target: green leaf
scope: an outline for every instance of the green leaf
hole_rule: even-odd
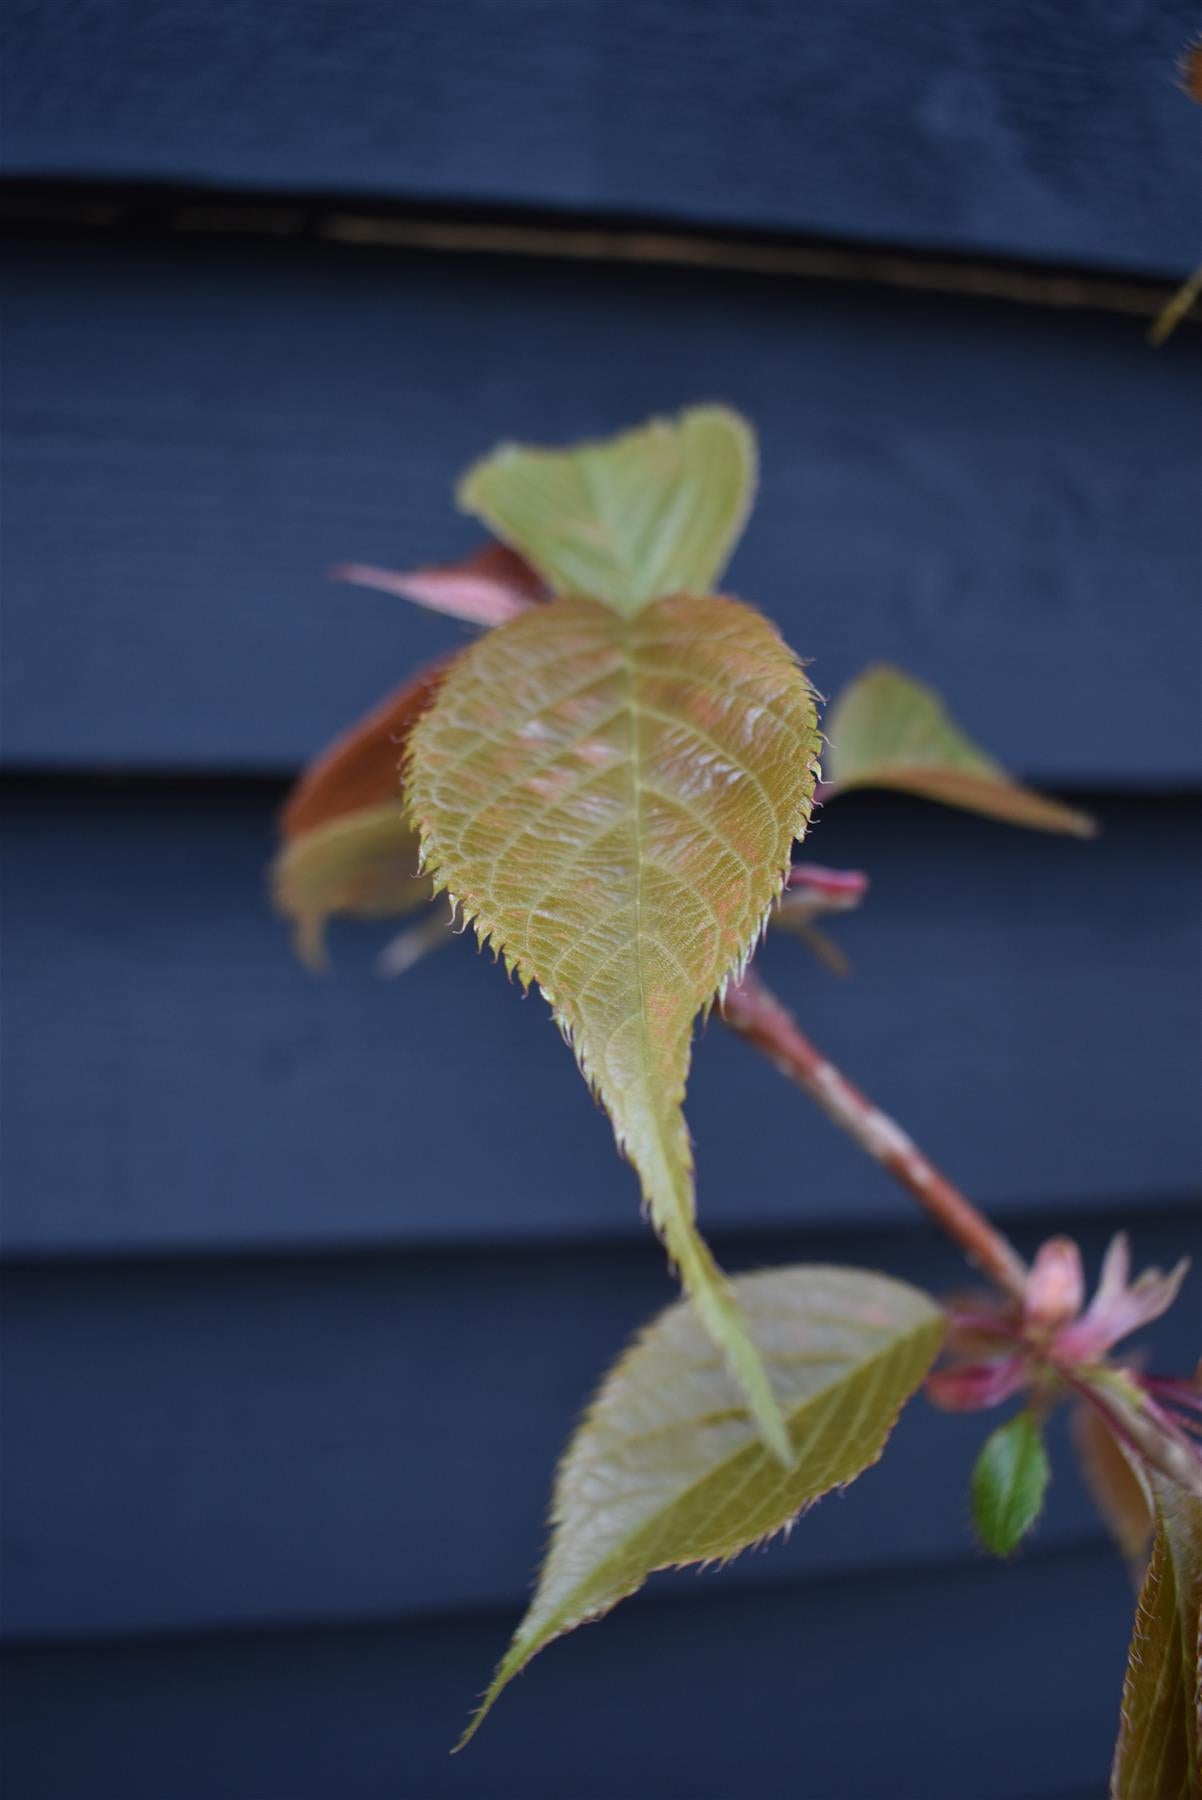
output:
[[[1111,1778],[1111,1800],[1197,1800],[1202,1796],[1202,1552],[1202,1496],[1186,1493],[1160,1476],[1152,1476],[1158,1517],[1151,1559],[1137,1605],[1121,1707],[1121,1721]]]
[[[1042,1508],[1050,1471],[1040,1425],[1029,1411],[1024,1411],[994,1431],[986,1441],[974,1469],[971,1488],[974,1525],[984,1546],[998,1556],[1010,1556],[1034,1524]]]
[[[803,1508],[824,1494],[849,1482],[879,1458],[901,1407],[919,1385],[940,1347],[944,1317],[929,1296],[892,1279],[851,1269],[800,1266],[743,1276],[733,1283],[787,1421],[795,1465],[786,1472],[767,1454],[726,1371],[710,1348],[691,1308],[677,1302],[650,1324],[612,1370],[564,1456],[553,1491],[551,1543],[532,1604],[463,1739],[470,1738],[504,1686],[552,1639],[607,1612],[660,1568],[721,1560],[789,1526]]]
[[[324,960],[324,928],[330,916],[340,913],[363,918],[389,917],[413,911],[431,898],[431,881],[418,873],[419,842],[401,803],[398,779],[395,801],[349,813],[292,839],[281,851],[272,867],[273,894],[277,908],[295,923],[297,954],[311,967],[320,967]]]
[[[894,788],[1020,826],[1087,837],[1097,829],[1090,817],[1015,783],[998,763],[977,747],[950,717],[938,694],[896,669],[881,664],[864,672],[841,693],[824,722],[829,745],[824,761],[825,788],[829,796],[859,787]]]
[[[731,1360],[767,1439],[784,1458],[788,1447],[769,1385],[729,1288],[696,1230],[692,1161],[682,1108],[695,1017],[742,966],[779,894],[794,839],[807,829],[818,742],[812,692],[799,663],[767,620],[737,601],[676,596],[628,618],[589,600],[561,600],[502,625],[463,652],[412,737],[405,778],[427,868],[525,985],[537,982],[613,1122],[620,1146],[638,1171],[651,1216],[714,1338]]]
[[[630,616],[654,599],[679,593],[706,594],[716,585],[748,517],[756,480],[756,450],[753,429],[735,411],[708,405],[687,411],[674,420],[656,420],[612,439],[552,451],[505,444],[466,473],[457,492],[460,506],[486,523],[497,536],[528,559],[558,595],[597,599]]]

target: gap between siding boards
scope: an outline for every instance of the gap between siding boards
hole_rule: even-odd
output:
[[[658,1245],[652,1236],[616,1224],[612,1230],[553,1234],[541,1229],[520,1236],[472,1231],[453,1237],[419,1237],[375,1232],[358,1236],[312,1236],[266,1239],[193,1238],[137,1244],[101,1240],[80,1244],[66,1239],[34,1246],[0,1244],[0,1282],[85,1275],[103,1281],[125,1276],[186,1277],[235,1269],[285,1276],[321,1267],[324,1276],[345,1278],[369,1265],[376,1270],[478,1260],[549,1264],[569,1258],[599,1258],[611,1265],[657,1255]],[[961,1286],[965,1278],[960,1252],[915,1208],[837,1220],[776,1222],[710,1231],[707,1241],[736,1273],[769,1257],[775,1262],[864,1260],[851,1252],[871,1231],[875,1257],[882,1265],[911,1251],[927,1260],[944,1258]],[[1191,1223],[1198,1217],[1199,1195],[1194,1189],[1144,1195],[1116,1194],[1089,1196],[1088,1203],[1062,1207],[1058,1215],[1068,1232],[1080,1240],[1095,1236],[1098,1249],[1116,1230],[1128,1228],[1136,1238]],[[990,1207],[990,1217],[1015,1240],[1021,1252],[1032,1255],[1051,1227],[1055,1208],[1031,1201]],[[675,1287],[667,1286],[665,1305],[678,1295]],[[899,1190],[895,1198],[903,1209],[909,1204]]]
[[[193,1622],[0,1633],[0,1654],[8,1658],[41,1653],[88,1653],[107,1648],[116,1651],[160,1645],[165,1651],[190,1643],[274,1642],[287,1637],[315,1639],[346,1634],[381,1636],[437,1625],[466,1626],[514,1617],[521,1602],[510,1597],[478,1602],[467,1599],[375,1614],[356,1612]],[[926,1552],[901,1560],[872,1560],[864,1565],[820,1567],[785,1574],[770,1589],[741,1582],[708,1592],[681,1580],[644,1592],[642,1604],[671,1611],[692,1606],[731,1603],[765,1594],[796,1595],[806,1591],[915,1584],[932,1580],[959,1580],[970,1571],[987,1572],[991,1565],[969,1542],[945,1555]],[[1033,1539],[1023,1551],[1022,1566],[1028,1570],[1035,1564],[1116,1564],[1116,1553],[1100,1522],[1091,1533],[1051,1544]]]
[[[584,224],[544,217],[454,216],[361,209],[351,203],[282,205],[272,201],[197,194],[92,192],[37,186],[0,189],[0,221],[18,227],[49,226],[226,236],[317,239],[356,247],[454,254],[674,267],[775,276],[798,280],[869,285],[1061,309],[1081,309],[1154,319],[1159,314],[1179,284],[955,258],[822,241],[793,241],[767,235],[684,232],[669,225]],[[1197,305],[1183,323],[1202,323]]]

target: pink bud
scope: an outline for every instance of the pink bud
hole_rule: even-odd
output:
[[[869,878],[863,871],[839,870],[808,863],[791,866],[786,878],[786,886],[792,890],[804,889],[820,894],[834,905],[853,906],[863,898],[869,886]]]
[[[1084,1275],[1079,1249],[1073,1241],[1065,1236],[1047,1240],[1040,1248],[1028,1278],[1025,1300],[1025,1313],[1029,1323],[1052,1331],[1078,1315],[1084,1299]]]

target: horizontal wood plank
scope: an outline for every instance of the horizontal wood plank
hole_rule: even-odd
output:
[[[288,193],[333,191],[441,203],[536,207],[782,230],[1132,269],[1182,272],[1196,256],[1198,121],[1175,82],[1176,62],[1197,21],[1185,0],[1131,0],[1122,7],[1063,8],[1048,0],[1014,11],[979,0],[906,11],[884,0],[850,0],[821,12],[774,0],[751,7],[666,0],[518,0],[504,8],[479,0],[434,9],[390,6],[387,0],[306,1],[283,12],[238,0],[75,0],[67,15],[27,4],[9,18],[3,167],[8,174],[205,183]]]
[[[347,557],[396,567],[455,554],[478,540],[451,507],[452,478],[473,456],[506,435],[561,442],[714,396],[744,407],[762,433],[761,502],[730,582],[777,617],[828,695],[869,659],[890,658],[943,688],[969,727],[1016,768],[1065,785],[1182,784],[1202,772],[1196,717],[1202,559],[1195,523],[1197,442],[1190,333],[1157,355],[1144,345],[1141,321],[750,276],[187,238],[128,239],[31,233],[12,245],[2,280],[8,352],[0,424],[5,444],[4,754],[10,765],[287,770],[456,631],[388,597],[330,586],[324,571]]]
[[[170,1631],[249,1623],[377,1618],[495,1606],[519,1614],[542,1549],[551,1472],[588,1396],[633,1333],[674,1296],[659,1252],[647,1247],[221,1264],[25,1267],[4,1278],[6,1500],[3,1633],[11,1637]],[[987,1421],[937,1414],[923,1401],[906,1411],[883,1467],[810,1513],[788,1542],[733,1564],[724,1580],[765,1589],[848,1570],[956,1560],[972,1555],[966,1485]],[[954,1249],[901,1232],[840,1230],[724,1244],[732,1268],[801,1261],[878,1266],[940,1293],[964,1281],[964,1266]],[[1102,1531],[1058,1432],[1055,1484],[1037,1542],[1045,1548],[1093,1540]],[[1202,1244],[1197,1219],[1130,1209],[1139,1260],[1166,1263]],[[1191,1319],[1202,1285],[1197,1274],[1177,1311],[1150,1334],[1159,1368],[1189,1368],[1197,1349]],[[1095,1269],[1110,1226],[1084,1221],[1084,1250]]]
[[[4,1244],[26,1254],[629,1238],[642,1234],[636,1188],[538,995],[527,998],[462,937],[395,984],[376,978],[371,961],[388,930],[350,926],[335,933],[333,970],[317,978],[300,968],[264,891],[275,788],[34,783],[12,786],[5,804],[6,931],[16,947],[5,968]],[[770,938],[765,967],[823,1046],[981,1200],[1013,1217],[1141,1195],[1175,1198],[1198,1189],[1199,945],[1196,914],[1197,806],[1182,802],[1107,804],[1096,843],[1038,837],[913,802],[855,796],[829,806],[810,842],[820,860],[868,868],[875,883],[863,911],[835,925],[856,972],[843,982],[819,969],[795,939]],[[714,1228],[905,1219],[910,1207],[891,1180],[715,1020],[699,1039],[687,1111],[697,1140],[701,1218]]]
[[[425,1621],[401,1627],[214,1637],[208,1640],[25,1650],[5,1657],[7,1770],[22,1800],[214,1800],[463,1800],[520,1793],[534,1800],[603,1800],[654,1793],[696,1800],[801,1794],[857,1800],[1053,1800],[1105,1791],[1131,1607],[1130,1582],[1112,1554],[1092,1553],[824,1584],[806,1592],[735,1592],[717,1576],[704,1577],[687,1604],[643,1595],[549,1650],[506,1695],[475,1746],[458,1759],[447,1754],[506,1639],[503,1618]]]

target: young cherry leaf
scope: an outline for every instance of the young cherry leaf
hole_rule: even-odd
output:
[[[709,405],[686,411],[675,421],[658,420],[609,440],[554,451],[506,444],[468,471],[458,488],[458,503],[534,566],[557,594],[602,601],[625,614],[633,614],[654,599],[679,593],[708,594],[717,583],[749,514],[756,480],[756,443],[750,427],[735,411]]]
[[[934,1300],[910,1286],[874,1273],[818,1266],[797,1266],[739,1277],[733,1284],[760,1353],[768,1364],[796,1458],[788,1471],[767,1454],[748,1417],[740,1394],[685,1303],[672,1305],[645,1330],[611,1371],[564,1456],[554,1487],[551,1540],[535,1597],[461,1743],[471,1737],[503,1688],[547,1643],[586,1621],[599,1618],[661,1568],[723,1560],[791,1525],[798,1513],[821,1496],[853,1480],[879,1458],[901,1408],[918,1386],[940,1348],[944,1319]]]
[[[542,581],[524,559],[506,546],[490,543],[456,563],[399,571],[357,563],[340,564],[330,570],[331,579],[388,593],[435,611],[487,628],[495,626],[551,596]]]
[[[1136,1465],[1105,1417],[1094,1405],[1080,1401],[1071,1415],[1073,1441],[1082,1475],[1099,1513],[1133,1572],[1139,1577],[1154,1528],[1150,1503]]]
[[[1121,1704],[1121,1720],[1111,1777],[1111,1800],[1200,1800],[1202,1789],[1202,1496],[1188,1494],[1162,1477],[1152,1475],[1157,1521],[1152,1555],[1138,1601]]]
[[[359,809],[299,836],[281,850],[272,867],[273,893],[277,909],[294,922],[297,956],[311,968],[320,968],[325,961],[324,932],[327,919],[339,913],[362,918],[384,918],[415,911],[431,899],[430,879],[418,873],[419,843],[401,802],[398,782],[396,799],[384,805]]]
[[[1011,1555],[1039,1517],[1050,1475],[1049,1463],[1039,1422],[1026,1410],[995,1430],[987,1439],[973,1471],[971,1489],[973,1520],[984,1547],[1000,1557]]]
[[[412,673],[407,680],[336,738],[307,768],[289,795],[280,817],[281,834],[288,842],[358,810],[379,805],[400,793],[402,753],[413,727],[431,704],[458,651],[445,655]]]
[[[897,669],[880,664],[862,673],[838,696],[824,722],[829,747],[824,759],[824,793],[828,798],[857,787],[894,788],[1020,826],[1089,838],[1096,830],[1088,816],[1015,783],[998,763],[977,747],[951,718],[937,694]]]
[[[727,1285],[696,1230],[692,1159],[682,1110],[694,1020],[743,965],[781,888],[793,843],[807,828],[819,744],[813,694],[799,662],[765,618],[735,600],[677,595],[628,617],[596,601],[567,598],[517,617],[463,651],[410,740],[406,782],[428,872],[527,986],[536,981],[614,1125],[619,1145],[639,1173],[649,1211],[711,1335],[727,1354],[767,1440],[784,1459],[789,1449],[770,1385]]]
[[[279,819],[283,846],[271,869],[272,889],[277,908],[295,924],[298,955],[313,968],[322,964],[325,923],[336,912],[367,918],[407,914],[431,898],[431,884],[418,870],[419,844],[402,803],[400,762],[410,731],[431,702],[453,659],[453,654],[420,670],[341,736],[306,771],[292,791]]]

